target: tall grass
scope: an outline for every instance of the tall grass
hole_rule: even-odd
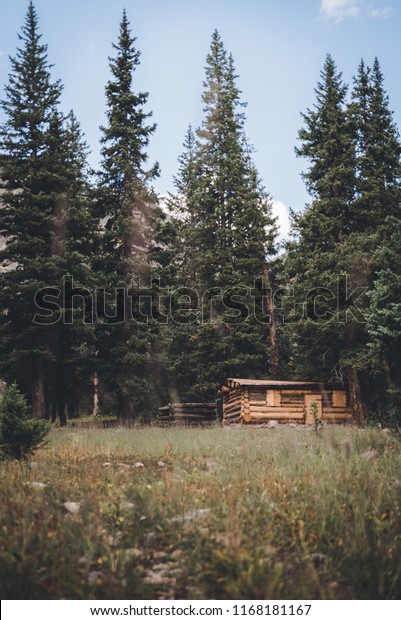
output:
[[[7,462],[0,463],[0,593],[3,598],[109,598],[399,598],[401,594],[401,445],[395,437],[381,431],[326,427],[321,436],[309,430],[287,429],[264,430],[251,428],[103,430],[60,430],[53,432],[49,447],[38,452],[31,463]]]

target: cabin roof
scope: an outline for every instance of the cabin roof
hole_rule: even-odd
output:
[[[305,388],[317,389],[315,388],[326,390],[345,390],[344,386],[340,384],[327,384],[322,382],[306,381],[282,381],[265,379],[267,380],[248,379],[236,378],[228,378],[227,383],[229,387],[249,386],[260,387],[268,389],[269,388],[287,388],[300,389]]]

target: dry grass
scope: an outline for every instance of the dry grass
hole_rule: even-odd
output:
[[[144,429],[134,430],[54,430],[49,446],[36,454],[32,463],[4,462],[0,464],[1,487],[0,496],[0,594],[2,598],[87,598],[110,599],[182,598],[401,598],[401,445],[395,437],[381,431],[326,427],[320,437],[310,430],[284,429]]]

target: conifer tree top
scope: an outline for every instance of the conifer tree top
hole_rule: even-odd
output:
[[[34,5],[30,2],[21,32],[18,36],[22,44],[17,50],[15,57],[10,57],[11,67],[11,72],[9,76],[9,82],[5,87],[6,98],[0,103],[6,115],[6,120],[1,129],[4,150],[12,151],[19,157],[37,153],[41,133],[46,125],[50,122],[61,95],[62,87],[60,80],[52,81],[51,72],[52,65],[48,61],[46,44],[41,43],[41,35],[38,30],[38,18]],[[16,135],[20,131],[19,148],[16,143]]]
[[[144,169],[147,159],[146,150],[150,137],[156,128],[155,124],[146,125],[148,118],[152,116],[151,112],[145,113],[142,107],[146,104],[148,97],[148,92],[136,92],[133,86],[133,75],[140,63],[140,53],[135,46],[136,38],[132,36],[128,19],[124,9],[120,25],[118,42],[112,46],[116,52],[115,57],[109,58],[112,77],[106,85],[107,113],[108,125],[101,128],[103,134],[101,140],[102,146],[104,182],[120,185],[128,173],[133,178],[144,182],[158,175],[158,168],[157,164],[149,170]]]

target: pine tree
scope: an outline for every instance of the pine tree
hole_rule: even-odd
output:
[[[380,248],[377,255],[377,275],[371,295],[371,304],[369,322],[370,347],[377,363],[379,374],[384,376],[386,382],[377,406],[382,421],[400,424],[401,418],[401,301],[401,219],[391,218],[387,223],[392,226],[393,231],[385,246]]]
[[[383,286],[383,259],[382,248],[392,247],[394,223],[401,215],[400,171],[400,160],[401,148],[398,131],[389,108],[389,100],[383,85],[383,78],[377,57],[370,69],[361,61],[354,83],[351,102],[348,109],[353,126],[356,156],[356,196],[354,206],[354,234],[352,240],[353,248],[360,248],[363,254],[361,263],[365,265],[365,286],[373,291],[373,308],[369,308],[369,296],[365,298],[366,312],[373,316],[378,315],[377,293]],[[362,383],[366,384],[365,394],[371,416],[383,418],[386,398],[381,397],[386,390],[386,385],[394,386],[391,369],[384,356],[380,355],[376,340],[371,344],[365,328],[363,332],[363,340],[366,344],[365,363],[360,364]],[[381,274],[375,283],[375,274],[378,270]],[[388,392],[394,393],[393,388],[388,388]],[[350,254],[354,253],[354,249],[350,249]],[[388,402],[394,402],[391,397]]]
[[[31,2],[20,37],[21,45],[11,63],[12,70],[5,88],[6,98],[1,104],[7,118],[1,128],[0,168],[3,192],[0,213],[0,234],[6,239],[6,246],[1,253],[0,259],[4,270],[0,281],[2,305],[1,326],[1,343],[2,375],[19,381],[24,390],[30,394],[35,417],[43,417],[45,408],[45,381],[46,367],[54,360],[46,327],[33,324],[32,319],[35,314],[34,295],[38,289],[57,283],[57,268],[53,263],[52,249],[55,219],[55,201],[60,189],[62,173],[60,157],[54,156],[62,140],[57,109],[62,87],[59,81],[52,81],[47,56],[47,46],[41,43],[36,12]]]
[[[365,342],[363,325],[364,317],[356,308],[347,308],[346,297],[354,288],[365,283],[366,255],[363,248],[353,244],[355,184],[355,154],[352,127],[346,111],[346,88],[331,56],[327,56],[316,91],[316,107],[303,115],[304,126],[298,134],[302,145],[296,149],[297,155],[308,158],[310,165],[303,177],[312,201],[301,215],[293,215],[294,241],[289,244],[285,266],[287,283],[294,288],[294,296],[287,308],[285,331],[289,337],[292,353],[290,362],[295,376],[327,380],[338,378],[349,382],[354,416],[362,420],[364,413],[358,369]],[[345,282],[348,290],[344,292]]]
[[[354,227],[357,232],[363,230],[385,234],[385,221],[387,216],[399,217],[400,211],[400,161],[401,147],[398,132],[389,107],[389,100],[383,86],[383,78],[377,57],[372,68],[366,67],[362,59],[359,67],[352,94],[352,100],[349,106],[349,112],[353,126],[356,156],[357,193],[354,208]]]
[[[29,394],[35,417],[59,415],[62,425],[66,422],[67,400],[72,411],[73,375],[77,375],[76,361],[83,360],[85,338],[77,322],[70,326],[65,320],[73,308],[64,308],[60,296],[58,310],[47,320],[36,320],[38,309],[35,296],[38,291],[50,287],[62,288],[62,276],[71,274],[82,287],[90,281],[90,261],[92,233],[95,227],[91,213],[89,183],[84,172],[86,151],[76,118],[71,113],[67,119],[57,110],[62,88],[59,81],[52,82],[47,55],[47,46],[41,43],[36,12],[31,2],[20,37],[23,45],[11,61],[12,69],[2,105],[6,118],[1,128],[1,182],[4,190],[0,212],[0,231],[7,243],[0,257],[4,270],[0,277],[0,284],[3,304],[0,324],[1,342],[2,376],[15,381]]]
[[[377,263],[375,248],[388,237],[387,215],[397,211],[399,202],[399,151],[398,136],[388,108],[388,99],[383,89],[383,80],[377,59],[371,71],[362,61],[355,79],[351,103],[346,105],[346,89],[332,59],[328,56],[317,91],[316,109],[304,115],[305,126],[299,133],[302,144],[296,153],[309,159],[312,165],[303,177],[313,200],[303,214],[294,216],[295,241],[290,244],[286,265],[287,280],[295,286],[297,302],[305,302],[297,307],[308,316],[291,312],[286,322],[294,321],[285,329],[291,338],[292,362],[295,373],[322,379],[338,378],[348,381],[355,418],[365,419],[367,390],[362,389],[368,384],[372,393],[372,373],[377,373],[369,344],[367,321],[370,301],[367,293],[372,287]],[[356,293],[357,307],[347,305],[346,298],[349,293],[360,290],[363,294]],[[374,399],[369,394],[370,408]],[[305,293],[309,291],[313,292],[305,299]]]
[[[297,226],[304,242],[314,247],[316,243],[321,250],[332,249],[351,229],[351,208],[354,199],[355,185],[355,160],[351,127],[344,110],[347,87],[342,81],[341,73],[337,72],[334,60],[328,54],[321,75],[321,82],[317,84],[315,109],[302,114],[305,126],[299,131],[301,146],[296,148],[296,154],[309,160],[310,166],[307,172],[303,174],[305,185],[313,200],[312,207],[306,212],[304,217],[297,218]]]
[[[244,133],[245,118],[236,79],[233,57],[226,52],[219,34],[215,30],[207,58],[203,97],[204,119],[194,138],[191,130],[187,135],[176,184],[177,195],[173,204],[181,222],[178,256],[181,270],[182,282],[194,291],[194,297],[199,299],[198,312],[189,315],[190,320],[186,325],[173,326],[170,352],[172,379],[181,398],[206,400],[214,397],[218,386],[230,375],[261,376],[270,373],[267,326],[258,324],[248,303],[250,316],[231,322],[222,302],[222,295],[244,294],[247,288],[253,291],[255,279],[262,278],[268,255],[273,254],[276,231],[270,200],[260,183]],[[247,306],[247,299],[241,299]]]
[[[195,223],[193,219],[194,208],[192,204],[195,199],[195,195],[197,178],[195,158],[196,138],[191,126],[189,124],[183,144],[184,151],[178,158],[179,167],[177,175],[173,179],[176,192],[168,194],[165,204],[166,208],[162,213],[157,234],[157,243],[154,249],[153,258],[160,266],[159,276],[163,279],[164,287],[191,286],[195,280],[195,274],[192,269],[193,250],[191,243],[187,243],[195,228]]]
[[[67,117],[64,127],[64,149],[65,155],[63,173],[65,181],[65,195],[57,201],[55,238],[53,244],[53,257],[58,259],[60,275],[69,279],[75,290],[89,291],[79,303],[79,297],[65,299],[61,320],[53,328],[53,345],[55,353],[54,372],[51,383],[54,389],[50,392],[53,420],[58,413],[62,425],[68,417],[74,417],[78,414],[81,400],[91,391],[91,377],[95,369],[95,338],[93,319],[90,312],[91,307],[89,299],[96,285],[96,281],[92,272],[92,265],[98,249],[98,222],[95,216],[93,203],[94,199],[90,178],[91,173],[87,163],[88,148],[75,114],[71,111]]]
[[[245,117],[236,80],[233,58],[225,50],[219,34],[215,31],[212,37],[211,49],[207,59],[203,98],[204,106],[204,119],[197,133],[196,164],[197,184],[193,201],[194,218],[203,222],[195,231],[193,239],[195,246],[200,248],[199,278],[202,285],[208,287],[233,284],[253,278],[251,274],[259,274],[264,263],[267,241],[265,228],[271,225],[270,202],[261,187],[254,168],[244,134]]]
[[[109,302],[111,308],[115,307],[114,292],[117,287],[129,289],[134,279],[139,277],[144,281],[150,278],[148,255],[151,245],[156,215],[155,198],[149,186],[150,181],[159,173],[157,164],[146,170],[147,155],[146,149],[156,126],[147,122],[152,113],[144,113],[143,106],[147,103],[148,93],[135,91],[133,87],[133,75],[139,65],[140,52],[134,46],[136,40],[131,34],[127,16],[124,10],[120,27],[118,42],[113,46],[116,52],[115,58],[110,59],[111,78],[106,87],[107,111],[107,125],[102,128],[102,162],[98,198],[100,213],[105,222],[102,240],[102,250],[98,267],[105,285],[111,295]],[[155,327],[138,324],[130,320],[130,303],[125,299],[124,318],[120,325],[112,325],[105,322],[98,335],[100,368],[104,382],[117,398],[118,415],[120,419],[132,419],[148,412],[153,392],[151,382],[151,353],[155,337],[152,331]]]
[[[16,384],[12,384],[4,389],[0,403],[0,450],[6,456],[15,459],[23,459],[30,455],[43,444],[50,429],[49,423],[43,420],[32,419],[27,401],[19,390]]]

